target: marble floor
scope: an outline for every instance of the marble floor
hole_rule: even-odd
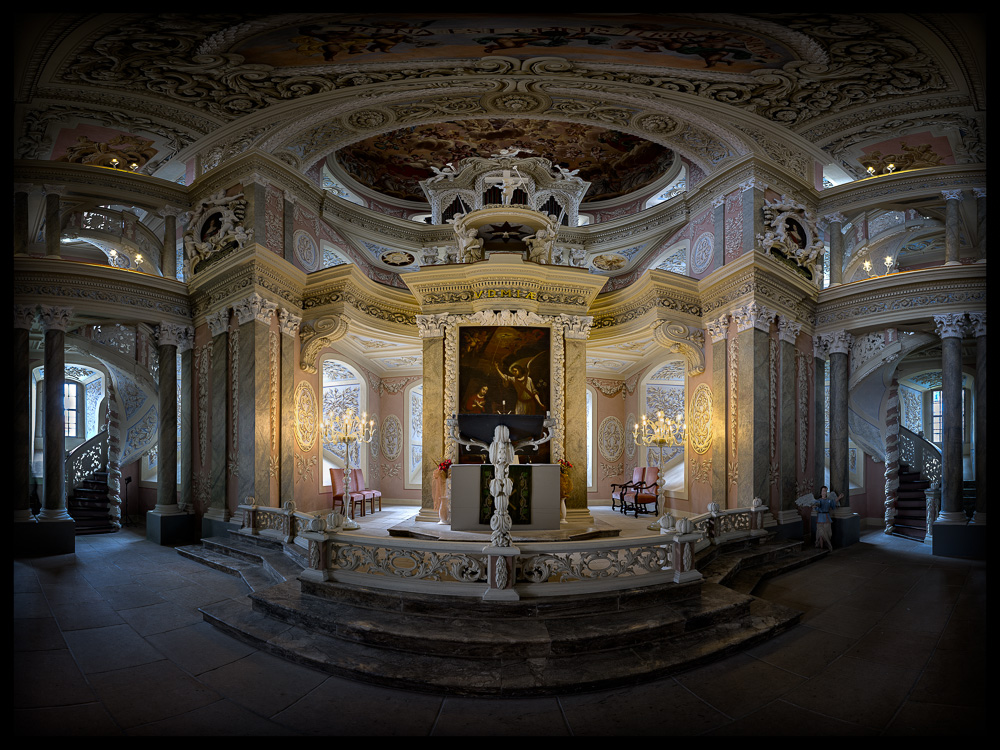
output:
[[[14,722],[16,735],[307,736],[340,735],[466,736],[565,735],[790,735],[985,735],[986,563],[930,556],[929,547],[870,530],[853,546],[840,549],[813,565],[766,582],[756,594],[803,610],[802,624],[763,645],[688,672],[635,687],[574,695],[521,699],[457,698],[377,687],[334,677],[278,659],[224,635],[203,621],[197,607],[248,593],[244,584],[145,540],[142,526],[116,533],[77,538],[75,554],[14,560]],[[416,509],[390,506],[362,520],[366,534],[382,534]],[[594,515],[623,525],[623,534],[642,533],[649,519],[630,519],[598,507]]]

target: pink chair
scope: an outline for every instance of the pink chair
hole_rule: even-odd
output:
[[[365,498],[364,493],[352,491],[347,505],[345,506],[344,498],[345,492],[345,482],[344,469],[331,468],[332,500],[332,509],[337,510],[338,504],[350,518],[354,518],[355,507],[360,507],[361,516],[365,516]],[[355,483],[354,470],[352,470],[352,485]]]
[[[652,513],[658,514],[657,480],[659,471],[657,467],[646,467],[643,472],[643,477],[641,482],[637,484],[629,483],[633,485],[621,496],[622,506],[622,514],[632,510],[637,519],[639,512],[650,513],[648,505],[653,504],[654,508]]]
[[[631,481],[621,484],[611,484],[612,498],[612,509],[615,510],[615,503],[616,499],[622,504],[622,512],[624,512],[624,505],[623,496],[636,485],[642,484],[643,480],[643,467],[638,467],[634,469]],[[616,488],[618,493],[616,498]]]
[[[365,479],[363,472],[359,467],[351,470],[352,485],[354,485],[357,492],[363,493],[365,502],[369,503],[372,514],[376,510],[375,506],[377,501],[379,512],[381,509],[381,501],[382,493],[378,490],[366,486]]]

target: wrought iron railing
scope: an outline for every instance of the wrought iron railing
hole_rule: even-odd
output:
[[[923,478],[933,484],[941,482],[942,453],[940,449],[931,442],[900,425],[899,432],[899,458],[900,462],[909,466],[911,471],[919,471]]]

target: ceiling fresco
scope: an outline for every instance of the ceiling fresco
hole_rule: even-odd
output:
[[[608,14],[517,14],[505,15],[446,13],[394,13],[390,14],[342,14],[323,16],[253,37],[234,50],[249,62],[281,67],[295,67],[325,64],[377,62],[391,54],[394,61],[477,58],[495,55],[514,57],[535,57],[549,53],[584,61],[689,69],[721,69],[738,73],[778,67],[800,56],[773,36],[725,23],[725,16],[717,20],[657,14],[626,13]]]
[[[584,200],[591,201],[614,198],[638,190],[655,180],[673,165],[674,155],[671,150],[638,137],[586,124],[530,119],[472,119],[405,128],[370,138],[337,151],[337,163],[356,181],[382,194],[409,201],[427,201],[418,183],[434,174],[431,169],[469,157],[489,157],[503,149],[521,149],[521,156],[541,156],[572,171],[579,170],[578,177],[592,184]]]

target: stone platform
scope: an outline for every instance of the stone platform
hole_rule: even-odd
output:
[[[620,536],[622,529],[605,521],[596,518],[591,524],[564,524],[559,529],[519,531],[516,525],[511,528],[511,536],[513,544],[555,541],[577,541],[604,538],[614,538]],[[489,545],[492,535],[488,532],[453,531],[449,525],[430,522],[415,521],[415,517],[407,521],[388,527],[389,535],[393,537],[404,537],[439,541],[476,542],[480,541]]]

